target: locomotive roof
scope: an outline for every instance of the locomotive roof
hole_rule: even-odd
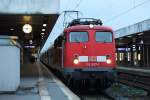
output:
[[[89,25],[74,25],[76,26],[72,26],[65,28],[64,32],[65,31],[69,31],[82,30],[93,30],[91,29],[96,30],[101,30],[108,31],[112,31],[112,28],[108,27],[108,26],[94,25],[94,27],[92,28],[89,27]]]

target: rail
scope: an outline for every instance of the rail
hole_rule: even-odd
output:
[[[118,76],[116,80],[118,82],[131,86],[143,89],[149,92],[150,92],[150,73],[139,72],[129,71],[118,70]]]
[[[116,100],[116,97],[111,96],[107,93],[103,92],[105,93],[95,94],[89,94],[91,95],[87,94],[80,94],[82,95],[77,94],[80,98],[82,100]]]

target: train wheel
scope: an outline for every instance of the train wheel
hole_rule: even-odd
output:
[[[68,87],[72,88],[73,86],[73,79],[70,78],[66,80],[66,83]]]
[[[78,92],[79,92],[80,88],[80,81],[75,79],[73,79],[73,85],[72,83],[73,87],[73,91]]]

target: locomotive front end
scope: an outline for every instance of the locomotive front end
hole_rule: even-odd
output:
[[[70,85],[70,82],[72,85],[78,82],[81,84],[82,84],[94,87],[99,87],[99,89],[105,89],[109,87],[113,82],[115,78],[115,70],[116,66],[115,55],[115,42],[113,34],[113,31],[109,28],[104,26],[91,24],[87,25],[84,25],[82,22],[82,25],[74,25],[70,27],[67,28],[65,32],[66,34],[66,40],[64,44],[64,49],[63,51],[65,55],[63,59],[64,73],[67,77]],[[88,84],[92,84],[93,85],[88,85]]]

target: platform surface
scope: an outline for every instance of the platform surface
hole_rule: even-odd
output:
[[[40,62],[35,62],[37,63],[28,64],[21,66],[21,82],[19,87],[17,91],[8,93],[0,93],[0,100],[81,100],[71,91],[57,78]]]

